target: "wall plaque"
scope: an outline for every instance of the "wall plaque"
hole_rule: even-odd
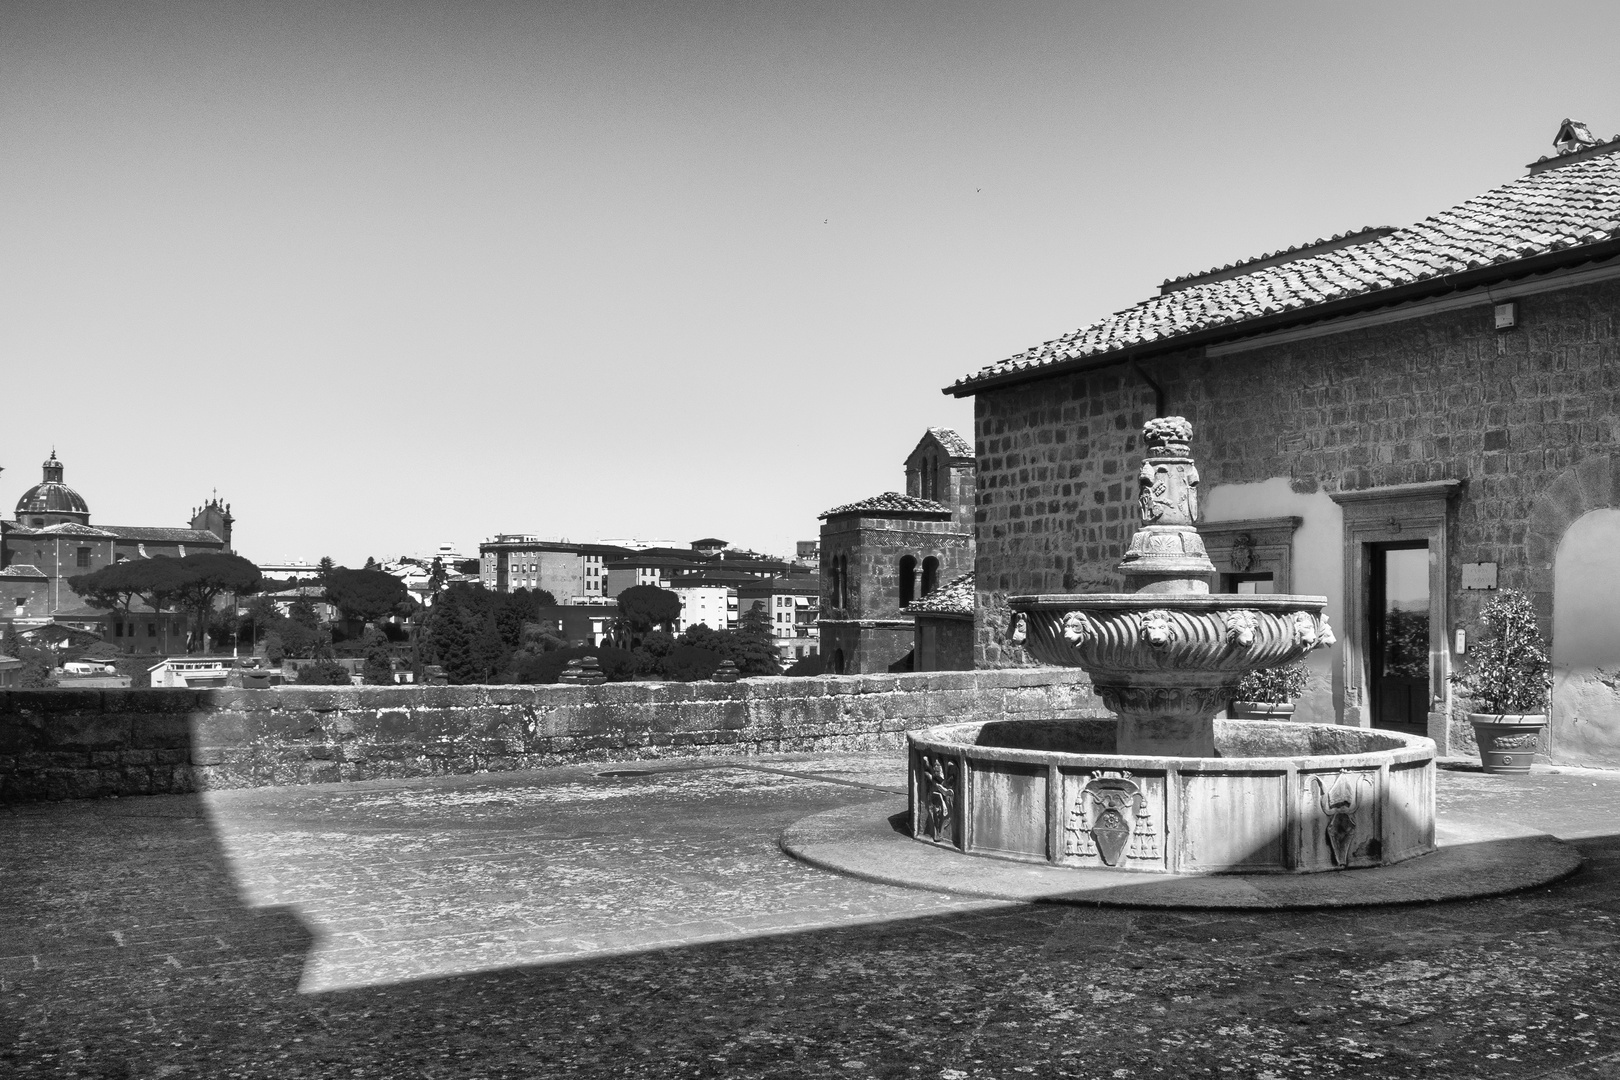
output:
[[[1467,590],[1495,590],[1497,586],[1497,575],[1498,565],[1492,561],[1483,563],[1463,563],[1462,568],[1462,589]]]

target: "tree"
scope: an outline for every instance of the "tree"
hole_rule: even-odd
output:
[[[47,647],[26,643],[12,631],[8,631],[0,645],[0,653],[23,661],[23,666],[17,673],[16,687],[20,689],[34,689],[54,687],[58,684],[56,657],[54,651]]]
[[[185,560],[161,556],[155,558],[122,561],[90,573],[69,579],[69,586],[92,607],[105,610],[120,610],[128,616],[138,598],[154,612],[164,612],[175,604],[189,575],[183,564]],[[164,652],[168,651],[168,620],[160,620],[164,630]]]
[[[408,615],[414,604],[403,582],[392,575],[373,569],[354,570],[335,566],[327,577],[325,597],[340,610],[345,619],[372,622],[394,615]]]
[[[301,596],[290,603],[287,617],[292,621],[311,630],[319,629],[320,624],[319,617],[312,602],[308,598]]]
[[[470,642],[471,663],[479,683],[488,684],[496,681],[496,673],[509,653],[499,633],[494,613],[485,616]]]
[[[128,614],[134,601],[139,598],[144,590],[141,570],[149,563],[145,560],[139,562],[119,562],[103,567],[88,574],[80,575],[69,579],[70,588],[91,607],[104,610],[119,610]]]
[[[364,644],[364,658],[362,672],[364,680],[367,684],[380,685],[393,685],[392,650],[386,634],[372,626],[365,631]]]
[[[435,612],[429,640],[435,660],[444,670],[448,682],[454,685],[462,685],[476,682],[477,672],[473,662],[471,646],[471,635],[468,631],[467,621],[462,612],[447,600],[445,608]]]
[[[368,556],[363,568],[367,570],[379,570],[380,568],[374,557]]]
[[[466,559],[454,564],[454,568],[457,573],[464,575],[476,575],[480,573],[480,564],[478,559]]]
[[[770,613],[761,606],[757,605],[742,616],[737,629],[726,634],[729,655],[742,675],[777,675],[781,674],[780,657],[775,642]]]
[[[259,644],[261,637],[284,619],[273,600],[263,595],[257,595],[247,606],[243,613],[242,621],[255,647]]]
[[[699,623],[689,627],[677,639],[677,644],[722,653],[724,648],[724,633],[708,627],[706,623]]]
[[[618,593],[617,600],[621,621],[627,631],[630,645],[639,644],[643,636],[656,627],[671,631],[680,618],[681,610],[680,598],[676,593],[651,585],[637,585]]]
[[[349,685],[353,682],[346,668],[332,660],[324,659],[313,664],[300,667],[295,678],[296,683],[302,685]]]
[[[174,560],[178,573],[173,586],[172,598],[175,606],[190,615],[193,629],[192,640],[201,643],[205,642],[208,623],[215,600],[222,595],[243,596],[256,592],[262,579],[258,567],[244,558],[227,552],[206,552]]]

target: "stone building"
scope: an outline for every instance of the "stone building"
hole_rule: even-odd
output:
[[[972,500],[975,464],[965,440],[949,429],[930,428],[905,461],[908,494],[891,492],[825,511],[820,535],[821,585],[819,630],[820,652],[829,673],[853,674],[912,669],[916,619],[905,608],[935,591],[939,585],[973,569]]]
[[[606,560],[630,554],[624,549],[606,545],[545,541],[529,534],[500,534],[480,545],[480,578],[486,588],[499,592],[512,592],[519,589],[546,590],[559,603],[596,603],[606,599]]]
[[[95,633],[128,652],[162,651],[184,638],[174,636],[182,620],[173,613],[154,613],[139,604],[129,617],[87,607],[71,589],[70,579],[122,561],[231,550],[233,518],[229,506],[214,498],[195,510],[188,527],[93,525],[87,501],[64,482],[65,467],[53,452],[42,465],[42,481],[25,491],[16,504],[15,521],[0,520],[0,624],[19,631],[36,630],[52,623]]]
[[[948,582],[904,610],[914,618],[914,671],[970,670],[975,667],[974,640],[975,593],[973,573],[966,573]]]
[[[989,366],[946,389],[975,399],[978,470],[976,654],[981,665],[1017,664],[1025,659],[1006,637],[1008,595],[1117,588],[1116,565],[1136,524],[1132,476],[1142,421],[1158,414],[1187,416],[1202,477],[1203,533],[1225,590],[1326,594],[1340,644],[1316,660],[1301,719],[1422,731],[1446,749],[1462,738],[1450,676],[1463,658],[1491,589],[1514,586],[1534,598],[1557,666],[1548,752],[1557,761],[1620,766],[1620,616],[1612,600],[1620,574],[1620,141],[1597,142],[1566,121],[1555,156],[1530,164],[1528,174],[1409,227],[1366,229],[1172,281],[1131,309]]]

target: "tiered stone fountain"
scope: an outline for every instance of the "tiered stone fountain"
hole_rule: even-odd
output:
[[[1167,873],[1308,872],[1387,865],[1434,850],[1434,744],[1420,737],[1332,725],[1216,720],[1245,672],[1295,661],[1334,642],[1322,596],[1211,594],[1212,563],[1196,530],[1198,473],[1189,448],[1191,424],[1174,416],[1147,422],[1139,501],[1143,524],[1120,565],[1129,593],[1014,596],[1012,638],[1045,663],[1083,667],[1117,721],[1049,718],[981,721],[933,728],[909,736],[913,837],[976,854],[1076,868]]]

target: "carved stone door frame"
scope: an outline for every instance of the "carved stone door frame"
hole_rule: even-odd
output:
[[[1269,572],[1272,576],[1274,593],[1291,593],[1293,589],[1291,569],[1293,536],[1304,520],[1296,515],[1274,518],[1200,522],[1198,528],[1209,556],[1220,575]]]
[[[1371,726],[1371,658],[1368,651],[1370,614],[1368,610],[1373,544],[1404,541],[1427,541],[1429,559],[1430,677],[1428,733],[1443,754],[1447,749],[1451,701],[1447,606],[1448,526],[1450,503],[1462,484],[1457,479],[1330,493],[1330,497],[1343,509],[1344,577],[1343,649],[1344,723],[1365,728]]]

